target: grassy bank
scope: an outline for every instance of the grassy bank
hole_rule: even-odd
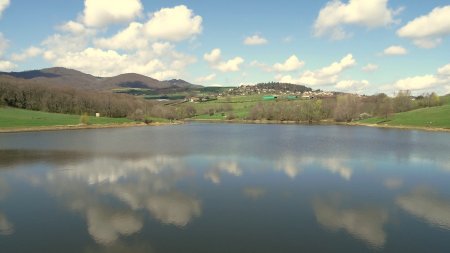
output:
[[[371,124],[391,126],[408,127],[416,127],[439,128],[450,128],[450,103],[442,106],[437,107],[423,108],[411,111],[401,113],[397,113],[387,118],[371,118],[364,120],[359,121],[356,123],[363,124]]]
[[[6,107],[0,107],[0,129],[22,128],[45,127],[59,126],[76,125],[80,124],[80,115],[73,115],[53,113],[42,112],[38,111],[33,111]],[[120,124],[130,123],[134,122],[125,118],[89,117],[88,122],[89,125],[97,125]]]

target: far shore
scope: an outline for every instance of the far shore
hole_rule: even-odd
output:
[[[253,124],[278,124],[313,125],[329,125],[352,126],[358,126],[371,127],[391,129],[408,130],[432,131],[435,132],[450,132],[450,128],[427,127],[409,126],[396,126],[384,124],[373,124],[354,122],[347,123],[345,122],[325,121],[315,122],[311,124],[307,122],[287,121],[260,120],[247,120],[235,119],[231,120],[211,119],[189,119],[185,122],[192,122],[215,123],[227,123],[234,124],[232,123]]]
[[[410,130],[430,131],[437,132],[450,132],[449,128],[426,127],[406,126],[395,126],[383,124],[373,124],[354,122],[348,123],[328,121],[315,122],[311,124],[307,122],[285,121],[261,120],[249,120],[235,119],[231,120],[211,119],[187,119],[182,121],[168,122],[156,122],[148,124],[137,122],[118,124],[97,124],[87,125],[83,124],[73,125],[40,126],[34,127],[22,127],[0,128],[0,133],[36,132],[43,131],[75,130],[90,129],[122,128],[134,127],[157,126],[177,125],[186,122],[210,123],[223,124],[280,124],[303,125],[329,125],[352,126],[357,126],[381,128],[389,129]]]
[[[182,123],[180,122],[156,122],[147,124],[138,122],[131,122],[133,123],[111,124],[93,124],[63,125],[47,126],[25,127],[18,127],[4,128],[0,128],[0,133],[6,133],[29,132],[52,131],[67,130],[71,130],[94,129],[118,128],[138,127],[153,126],[157,126],[174,125]]]

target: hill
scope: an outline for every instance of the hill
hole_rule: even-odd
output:
[[[175,92],[181,89],[185,89],[198,88],[202,86],[192,84],[186,81],[180,79],[176,79],[165,81],[160,81],[147,76],[134,73],[128,73],[110,77],[98,77],[75,70],[59,67],[45,69],[19,72],[0,72],[0,81],[19,83],[36,83],[60,86],[67,86],[79,89],[109,91],[114,89],[133,88],[149,89],[154,91],[163,90],[166,92],[174,91]]]
[[[450,104],[446,104],[446,105],[434,107],[423,108],[406,112],[397,113],[388,118],[387,120],[383,118],[371,118],[364,120],[358,121],[358,123],[369,124],[380,124],[392,126],[400,126],[427,127],[450,128]]]

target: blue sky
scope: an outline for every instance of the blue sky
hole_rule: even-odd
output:
[[[169,0],[84,0],[72,1],[50,0],[33,1],[25,0],[0,0],[0,71],[18,71],[58,66],[72,68],[98,76],[110,76],[132,71],[159,79],[181,78],[191,82],[209,86],[216,85],[232,86],[269,81],[279,81],[303,84],[318,89],[343,91],[369,94],[384,92],[390,94],[401,89],[409,89],[417,94],[433,91],[443,94],[450,92],[450,1],[363,0],[273,1],[247,0],[241,1],[227,0],[206,1],[202,0],[181,1]]]

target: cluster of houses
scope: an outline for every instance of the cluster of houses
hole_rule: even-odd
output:
[[[292,91],[281,89],[273,89],[261,88],[255,85],[242,85],[235,88],[231,88],[224,94],[219,94],[219,96],[226,95],[236,95],[240,96],[251,95],[259,95],[257,94],[266,95],[263,97],[268,99],[269,95],[276,98],[280,98],[283,97],[291,99],[296,98],[308,99],[321,98],[333,97],[336,95],[334,92],[324,91],[316,90],[318,91],[308,91],[302,92],[296,91]]]

